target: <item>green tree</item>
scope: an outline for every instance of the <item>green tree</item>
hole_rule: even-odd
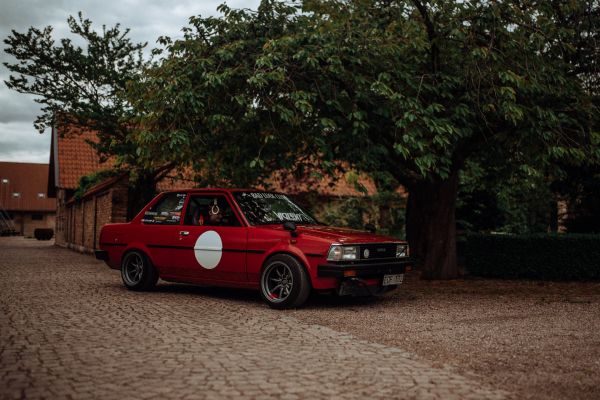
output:
[[[306,27],[297,34],[270,41],[258,61],[256,76],[267,77],[260,84],[269,95],[262,103],[275,104],[302,128],[307,137],[316,138],[321,147],[318,154],[328,161],[343,159],[370,173],[386,171],[408,189],[407,234],[414,254],[422,260],[425,278],[451,278],[457,275],[455,243],[455,210],[459,173],[469,159],[484,152],[515,152],[532,164],[547,164],[559,159],[578,163],[598,159],[599,135],[592,127],[598,111],[571,55],[582,34],[579,30],[557,23],[557,10],[570,14],[569,20],[597,17],[598,7],[580,3],[557,6],[543,2],[376,1],[359,0],[355,1],[312,1],[305,3]]]
[[[560,160],[577,164],[598,159],[600,138],[594,126],[598,113],[593,94],[587,86],[594,72],[577,70],[597,51],[581,40],[598,26],[584,21],[597,18],[598,4],[532,2],[356,0],[352,1],[306,0],[301,9],[271,0],[263,1],[257,11],[221,8],[222,18],[192,18],[182,40],[164,40],[166,55],[143,79],[130,87],[130,98],[140,116],[141,130],[135,135],[140,158],[152,162],[160,159],[193,164],[203,182],[252,183],[283,167],[302,173],[309,167],[330,173],[344,164],[368,173],[386,188],[400,183],[408,189],[407,235],[414,254],[422,260],[425,278],[457,277],[455,215],[459,175],[468,161],[485,153],[518,154],[514,159],[541,166]]]
[[[518,234],[541,233],[557,229],[556,220],[556,197],[551,189],[552,175],[545,171],[536,169],[526,165],[519,165],[507,156],[504,163],[490,164],[490,157],[483,158],[487,163],[468,161],[461,175],[457,205],[457,224],[460,229],[467,232],[488,232],[492,231]]]
[[[225,185],[246,185],[259,183],[273,171],[292,166],[298,158],[307,158],[308,146],[300,153],[295,146],[306,137],[292,125],[289,129],[282,129],[284,116],[263,110],[259,103],[264,96],[259,87],[251,82],[261,78],[255,75],[257,58],[262,54],[263,48],[270,39],[292,34],[297,26],[293,19],[298,7],[273,1],[263,1],[256,11],[231,9],[224,4],[218,7],[222,17],[191,16],[188,27],[183,28],[183,38],[175,40],[162,36],[158,41],[164,48],[161,52],[162,60],[147,70],[142,79],[130,83],[127,96],[137,112],[136,126],[140,128],[134,134],[139,161],[148,165],[171,162],[195,171],[198,184]]]
[[[4,51],[16,58],[16,62],[3,63],[12,73],[5,83],[9,88],[19,92],[36,95],[34,102],[41,103],[41,114],[37,116],[34,126],[41,132],[52,125],[65,135],[76,134],[80,129],[97,131],[98,142],[90,142],[103,160],[114,158],[118,168],[131,169],[131,182],[137,185],[132,197],[136,208],[154,194],[154,181],[172,165],[154,163],[141,169],[135,154],[136,146],[130,137],[132,130],[132,108],[122,94],[129,82],[138,80],[148,63],[143,54],[146,43],[133,43],[128,37],[128,29],[122,30],[119,24],[109,28],[103,26],[101,32],[94,31],[91,20],[85,19],[80,12],[77,18],[70,16],[67,21],[74,40],[63,38],[56,42],[53,37],[53,28],[49,26],[42,29],[31,27],[24,33],[14,32],[3,41],[7,46]]]

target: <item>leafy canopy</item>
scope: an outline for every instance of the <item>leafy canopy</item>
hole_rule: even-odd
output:
[[[94,145],[102,157],[118,156],[118,160],[135,166],[135,159],[131,156],[135,148],[129,139],[131,107],[122,94],[128,82],[137,80],[147,64],[143,55],[144,43],[134,43],[127,37],[129,29],[122,30],[119,24],[109,28],[103,25],[101,33],[93,30],[91,21],[79,14],[77,18],[70,16],[67,22],[74,39],[63,38],[56,42],[53,37],[53,30],[51,26],[40,29],[32,27],[25,34],[14,31],[4,41],[7,46],[4,50],[17,60],[3,64],[13,73],[5,83],[10,88],[19,92],[36,95],[35,101],[42,105],[41,114],[35,119],[35,126],[41,132],[53,125],[68,133],[74,127],[98,130],[99,143]],[[75,44],[79,42],[84,43],[85,47]]]
[[[307,16],[299,17],[307,27],[294,34],[269,41],[258,61],[253,83],[269,94],[262,102],[276,105],[280,117],[293,126],[298,126],[320,145],[319,154],[328,160],[347,159],[368,172],[386,171],[400,183],[410,186],[422,180],[443,180],[464,166],[469,157],[499,147],[520,152],[525,160],[545,162],[566,159],[579,163],[599,157],[600,136],[590,123],[597,118],[598,110],[569,56],[574,50],[572,43],[577,39],[575,30],[556,23],[555,9],[542,3],[509,1],[503,2],[392,1],[387,2],[357,1],[312,1],[304,3]]]
[[[304,139],[303,132],[293,127],[281,129],[285,118],[261,103],[268,94],[255,83],[257,62],[269,40],[292,34],[298,29],[295,6],[273,1],[263,1],[257,10],[235,10],[223,5],[218,8],[222,17],[192,17],[182,39],[174,40],[164,37],[159,40],[164,47],[162,60],[147,71],[142,79],[130,85],[128,97],[138,114],[137,126],[143,127],[135,134],[138,158],[148,164],[157,160],[172,161],[180,165],[191,165],[195,171],[200,171],[199,180],[204,183],[236,184],[241,185],[255,182],[265,176],[266,171],[289,165],[298,157],[302,157],[295,146]]]
[[[459,171],[471,157],[499,148],[520,155],[514,159],[538,164],[562,160],[577,163],[598,159],[600,138],[593,126],[599,112],[579,67],[585,63],[574,61],[583,46],[580,39],[588,28],[572,27],[573,22],[586,20],[584,5],[570,4],[558,8],[566,23],[560,23],[557,9],[545,3],[532,2],[442,1],[329,1],[309,0],[300,7],[271,0],[264,0],[257,11],[235,10],[221,5],[222,17],[192,17],[182,40],[161,39],[165,47],[165,57],[130,87],[129,98],[139,115],[140,130],[135,136],[138,157],[149,162],[161,158],[195,166],[204,182],[253,183],[279,168],[298,168],[318,162],[320,168],[331,172],[341,161],[373,175],[390,187],[400,183],[410,187],[422,181],[443,180]]]

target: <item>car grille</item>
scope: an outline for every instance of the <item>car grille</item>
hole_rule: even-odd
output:
[[[363,260],[388,259],[392,258],[396,258],[396,252],[397,244],[393,243],[388,243],[386,244],[366,244],[360,245],[360,259]]]

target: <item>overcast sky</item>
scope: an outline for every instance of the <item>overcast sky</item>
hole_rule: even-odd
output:
[[[29,27],[54,26],[55,40],[69,35],[66,21],[69,15],[76,15],[80,10],[100,30],[103,23],[109,26],[119,23],[124,27],[131,28],[130,37],[137,42],[148,42],[148,47],[155,47],[155,41],[160,36],[181,37],[180,29],[186,25],[189,17],[193,15],[217,15],[216,7],[225,0],[181,0],[177,1],[143,0],[106,0],[100,1],[80,0],[2,0],[2,11],[0,12],[1,62],[10,61],[9,56],[3,51],[6,46],[3,41],[13,29],[19,32],[26,32]],[[8,79],[9,71],[1,64],[0,72],[0,161],[49,163],[50,133],[39,134],[34,128],[33,122],[39,110],[38,104],[34,102],[32,96],[18,93],[8,89],[3,81]],[[260,0],[229,0],[225,2],[232,8],[256,8]]]

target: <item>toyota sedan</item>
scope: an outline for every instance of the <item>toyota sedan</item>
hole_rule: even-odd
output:
[[[102,229],[96,257],[106,262],[111,268],[120,270],[124,285],[130,290],[151,290],[160,278],[167,281],[207,285],[257,289],[266,303],[273,308],[289,308],[303,305],[312,291],[333,292],[339,295],[380,295],[402,284],[405,271],[410,264],[408,244],[392,237],[377,235],[370,232],[323,225],[285,194],[265,191],[234,189],[191,189],[165,192],[157,195],[131,222],[105,225]]]

